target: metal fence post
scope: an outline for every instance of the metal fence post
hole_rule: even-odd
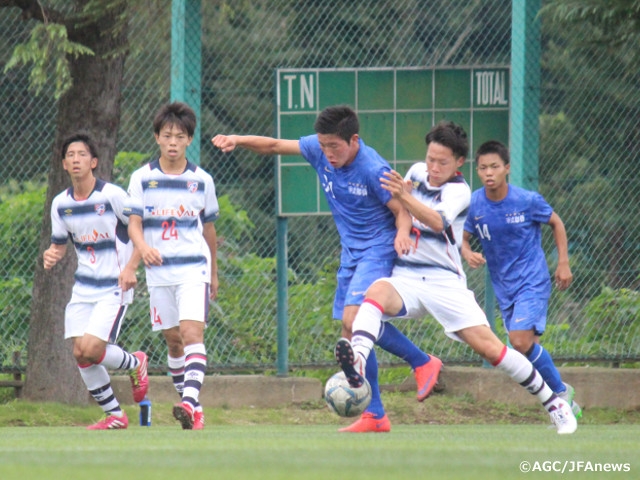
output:
[[[187,103],[196,113],[197,122],[193,140],[187,151],[187,158],[194,163],[200,165],[200,134],[201,110],[201,0],[172,0],[171,41],[171,101],[181,101]]]
[[[540,21],[537,15],[541,5],[540,0],[512,0],[512,44],[511,55],[512,89],[510,141],[511,169],[511,182],[515,185],[534,190],[538,188],[539,124],[540,71]]]

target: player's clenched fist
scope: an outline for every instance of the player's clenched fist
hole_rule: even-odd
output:
[[[51,247],[43,253],[44,267],[47,270],[52,268],[64,255],[65,251],[55,247]]]
[[[234,150],[236,146],[236,142],[233,135],[225,135],[219,134],[214,137],[211,141],[213,145],[221,150],[222,152],[227,153]]]

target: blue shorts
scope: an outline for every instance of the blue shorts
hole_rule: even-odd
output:
[[[546,323],[548,304],[548,298],[528,298],[518,300],[507,309],[501,309],[505,329],[509,332],[516,330],[534,330],[535,334],[539,336],[543,334],[546,328]]]
[[[334,301],[333,312],[333,319],[342,320],[344,306],[361,305],[365,297],[365,294],[370,285],[377,279],[390,276],[393,268],[394,260],[392,259],[382,260],[378,258],[366,258],[359,261],[355,267],[348,267],[340,266],[337,275],[337,287]]]

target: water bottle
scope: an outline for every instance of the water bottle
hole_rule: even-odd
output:
[[[140,409],[140,426],[151,426],[151,407],[152,409],[151,401],[146,397],[139,403]]]

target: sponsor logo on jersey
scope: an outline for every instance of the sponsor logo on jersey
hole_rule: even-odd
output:
[[[195,210],[190,210],[186,209],[182,204],[178,207],[146,207],[151,216],[170,217],[182,218],[185,217],[196,217],[199,215],[199,211]]]
[[[74,234],[73,237],[75,242],[80,243],[94,243],[100,240],[111,239],[109,232],[100,232],[94,229],[91,233],[84,234],[80,235]]]
[[[150,180],[152,181],[149,181],[148,186],[150,188],[157,188],[158,186],[158,182],[154,180]]]
[[[71,216],[73,213],[73,209],[69,208],[65,209],[64,212],[65,216]]]

